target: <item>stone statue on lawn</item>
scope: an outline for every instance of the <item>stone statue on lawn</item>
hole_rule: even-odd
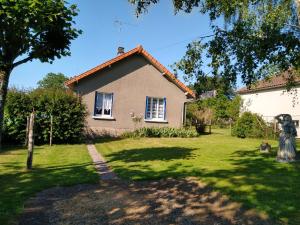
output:
[[[293,121],[291,115],[287,114],[280,114],[275,117],[279,124],[281,124],[281,130],[282,128],[279,138],[279,147],[277,155],[277,160],[280,162],[290,162],[295,161],[296,155],[296,144],[295,137],[297,136],[297,132]]]

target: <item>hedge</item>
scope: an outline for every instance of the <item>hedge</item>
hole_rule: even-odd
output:
[[[51,114],[53,117],[53,143],[74,143],[82,140],[86,110],[80,99],[70,92],[63,90],[39,89],[29,92],[17,90],[10,90],[8,93],[5,109],[4,122],[4,141],[6,142],[19,143],[20,144],[25,142],[27,117],[34,109],[35,115],[35,143],[40,144],[49,143],[50,123]]]

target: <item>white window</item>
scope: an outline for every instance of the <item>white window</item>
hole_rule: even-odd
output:
[[[166,118],[166,98],[163,98],[149,97],[147,95],[146,100],[146,101],[145,120],[164,121]]]
[[[111,93],[104,93],[96,92],[95,99],[95,105],[94,116],[99,117],[112,117],[112,112],[113,98],[113,94]]]

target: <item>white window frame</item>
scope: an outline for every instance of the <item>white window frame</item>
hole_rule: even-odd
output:
[[[167,122],[165,116],[166,118],[166,102],[165,104],[166,98],[162,97],[153,97],[147,96],[145,115],[145,121],[153,122],[157,121],[158,122]],[[162,118],[158,118],[159,112],[159,103],[162,99],[163,103],[163,116]],[[156,110],[156,117],[153,118],[153,100],[156,99],[157,103]],[[148,117],[148,112],[149,114],[148,108],[149,100],[150,102],[150,117]]]
[[[96,92],[95,95],[94,110],[93,118],[98,119],[102,119],[100,118],[107,119],[113,119],[112,113],[113,107],[113,93],[100,92]],[[106,95],[111,95],[111,101],[110,114],[108,115],[104,114],[104,100]],[[96,106],[98,95],[102,95],[102,113],[100,114],[96,114]]]

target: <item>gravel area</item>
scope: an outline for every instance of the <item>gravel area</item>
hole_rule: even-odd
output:
[[[268,219],[266,215],[260,214],[253,210],[246,210],[238,203],[230,201],[224,196],[214,191],[209,187],[201,183],[195,178],[189,178],[187,179],[165,179],[156,181],[128,182],[120,180],[102,180],[96,185],[79,185],[72,187],[58,187],[46,190],[38,194],[26,203],[24,212],[21,216],[19,221],[20,225],[54,224],[57,225],[81,225],[85,224],[94,225],[106,225],[140,224],[144,225],[161,224],[182,224],[187,225],[194,224],[217,225],[227,225],[231,224],[244,225],[269,225],[274,224]]]

